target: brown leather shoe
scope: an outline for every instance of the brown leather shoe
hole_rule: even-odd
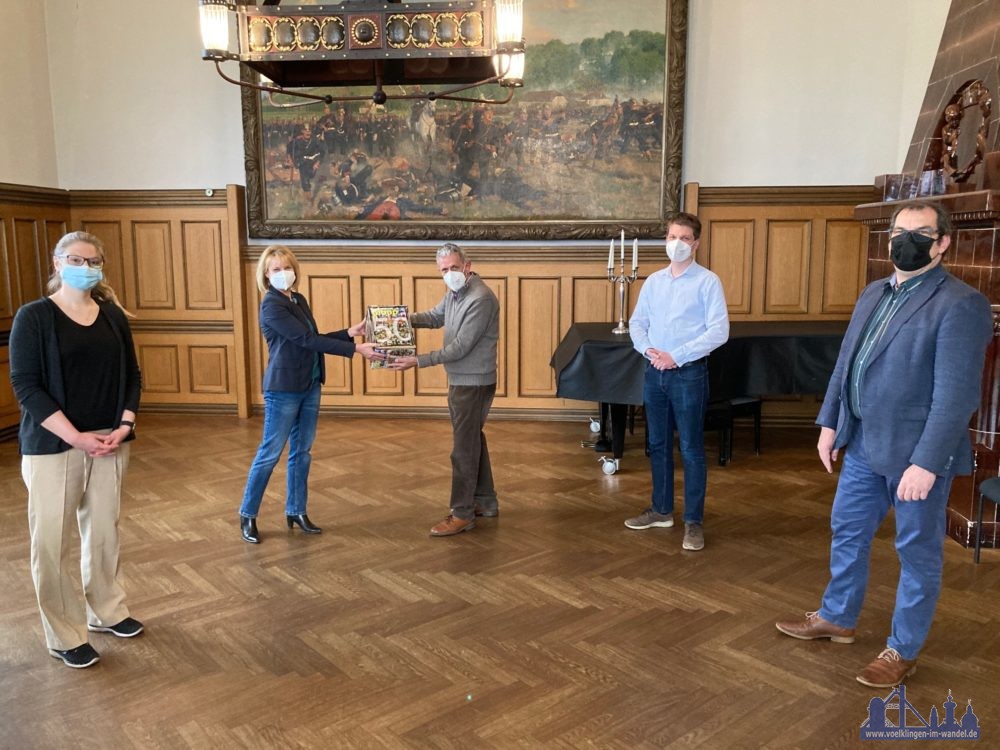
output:
[[[461,519],[449,514],[444,520],[433,527],[430,531],[430,536],[449,536],[473,529],[476,525],[473,519],[467,520]]]
[[[901,655],[894,649],[886,648],[856,676],[857,681],[870,687],[879,688],[886,688],[898,686],[905,678],[913,674],[916,670],[916,660],[910,661],[902,659]]]
[[[476,504],[474,508],[475,517],[485,517],[490,518],[497,517],[499,513],[498,505],[490,508]]]
[[[808,640],[827,638],[832,642],[849,644],[855,641],[855,630],[841,627],[827,621],[819,616],[818,611],[805,613],[805,621],[782,621],[775,623],[778,630],[783,633],[794,638]]]

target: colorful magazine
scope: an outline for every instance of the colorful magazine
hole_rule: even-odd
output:
[[[416,352],[412,329],[408,319],[408,308],[404,305],[393,305],[389,306],[369,306],[366,318],[366,340],[376,344],[376,350],[386,354],[386,360],[371,362],[371,369],[380,369],[391,363],[396,357],[407,356],[414,356]]]

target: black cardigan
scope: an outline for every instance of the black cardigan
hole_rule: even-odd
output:
[[[23,305],[16,313],[10,334],[9,346],[11,383],[21,409],[19,440],[21,454],[26,455],[41,455],[65,452],[70,446],[53,433],[41,426],[41,422],[65,407],[65,392],[58,340],[55,331],[55,303],[46,298]],[[100,313],[108,320],[120,346],[117,410],[119,420],[123,411],[138,412],[141,387],[141,378],[131,333],[125,314],[115,303],[99,301]],[[134,439],[131,433],[126,440]]]

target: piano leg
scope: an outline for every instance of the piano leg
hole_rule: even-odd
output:
[[[613,429],[611,410],[611,405],[605,402],[600,402],[600,431],[594,446],[595,452],[606,452],[612,449],[612,442],[608,437],[608,429],[610,424]]]
[[[612,441],[611,445],[613,457],[617,459],[621,458],[623,454],[627,421],[628,406],[625,404],[610,404],[611,425]]]

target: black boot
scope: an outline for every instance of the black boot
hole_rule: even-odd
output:
[[[256,519],[240,516],[240,522],[241,532],[243,540],[250,543],[257,544],[260,542],[259,535],[256,524]]]
[[[315,534],[321,533],[322,529],[312,523],[306,513],[294,515],[286,515],[287,526],[290,530],[297,524],[304,533]]]

